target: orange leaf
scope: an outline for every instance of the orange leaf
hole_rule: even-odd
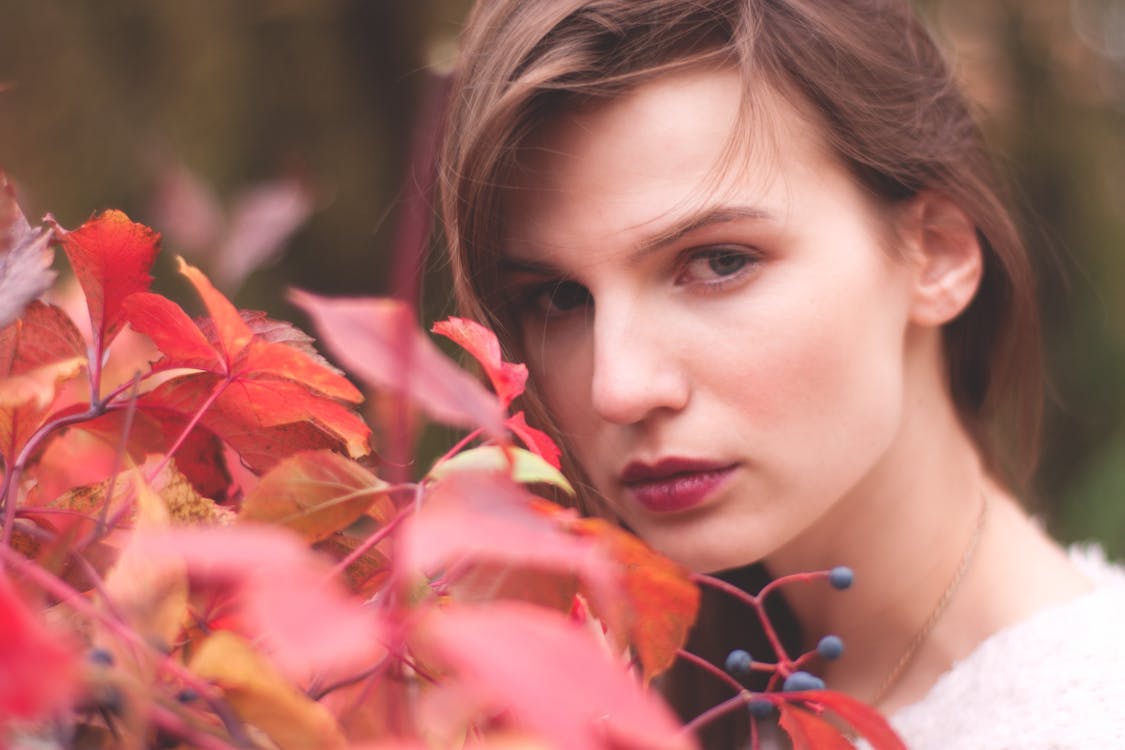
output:
[[[644,680],[649,680],[670,667],[675,660],[678,649],[683,646],[698,613],[700,594],[685,568],[654,551],[636,537],[600,519],[585,519],[578,524],[581,530],[598,529],[601,537],[609,542],[612,555],[623,568],[623,584],[631,613],[630,640],[641,662]]]
[[[129,295],[147,290],[153,280],[149,272],[159,248],[160,235],[144,225],[133,222],[121,211],[109,210],[91,219],[75,230],[68,232],[56,226],[56,231],[86,297],[94,339],[96,353],[100,357],[125,322],[123,302]]]
[[[253,335],[236,308],[225,296],[221,294],[199,270],[188,264],[181,258],[177,258],[179,272],[188,278],[202,299],[217,332],[217,344],[216,348],[228,367],[250,342]]]

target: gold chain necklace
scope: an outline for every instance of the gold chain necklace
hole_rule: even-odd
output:
[[[987,494],[982,489],[980,509],[973,532],[963,553],[956,572],[933,609],[894,667],[883,681],[871,702],[871,706],[878,706],[897,683],[935,627],[947,608],[971,564],[982,535],[988,504]]]

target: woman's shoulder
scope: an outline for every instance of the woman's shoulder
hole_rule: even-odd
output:
[[[1120,708],[1125,702],[1125,651],[1120,623],[1125,622],[1125,568],[1109,562],[1097,546],[1074,546],[1069,551],[1072,562],[1096,584],[1089,592],[1044,610],[991,636],[938,680],[924,699],[895,713],[890,719],[911,749],[967,750],[976,748],[1035,750],[1099,747],[1125,747],[1125,713]]]

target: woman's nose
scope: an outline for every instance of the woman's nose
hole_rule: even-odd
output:
[[[591,386],[591,398],[596,413],[608,422],[619,424],[634,424],[659,411],[678,411],[686,406],[690,392],[690,384],[681,363],[685,342],[678,342],[673,331],[661,325],[658,316],[646,315],[635,307],[621,310],[607,309],[603,306],[595,312],[594,331],[594,367]]]

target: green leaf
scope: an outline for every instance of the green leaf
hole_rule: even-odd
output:
[[[352,460],[331,451],[323,450],[299,453],[283,461],[268,472],[244,500],[240,520],[276,523],[294,530],[309,542],[317,542],[346,527],[379,503],[376,516],[386,518],[393,514],[387,493],[389,485]]]
[[[481,446],[460,453],[434,466],[429,475],[430,479],[439,480],[455,473],[465,471],[505,473],[517,482],[526,484],[543,483],[560,488],[571,496],[575,496],[575,491],[564,475],[541,457],[527,450],[521,448],[511,447],[506,450],[499,446]]]

